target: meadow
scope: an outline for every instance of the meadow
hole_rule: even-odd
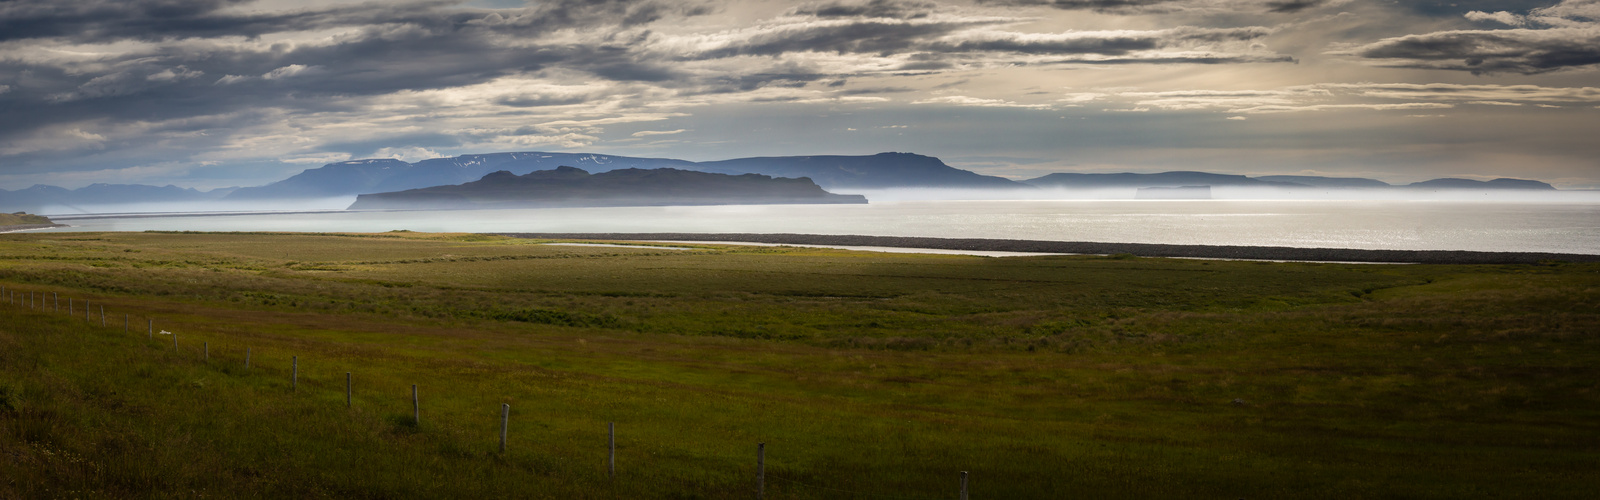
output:
[[[853,252],[810,248],[625,243],[611,248],[468,234],[144,233],[0,234],[0,498],[405,498],[434,497],[747,499],[756,496],[756,444],[765,442],[765,498],[957,498],[961,471],[968,471],[972,498],[1474,498],[1507,497],[1588,498],[1600,480],[1600,264],[1443,266],[1248,262],[1099,256],[983,257]],[[616,473],[608,475],[607,423],[616,424]],[[507,450],[498,449],[502,403],[511,405]],[[412,384],[419,392],[420,422],[413,419]]]

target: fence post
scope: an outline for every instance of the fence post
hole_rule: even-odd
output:
[[[297,391],[298,365],[297,360],[297,356],[292,356],[292,391]]]
[[[203,359],[207,361],[209,360],[209,341],[203,343]]]
[[[153,340],[153,319],[148,319],[148,326],[147,324],[148,330],[149,338]]]
[[[102,327],[103,329],[106,325],[106,317],[103,304],[100,307],[100,312]]]
[[[245,358],[244,369],[247,371],[250,365],[251,348],[247,347],[246,357]]]
[[[608,477],[614,478],[615,472],[615,426],[614,422],[608,422],[609,446],[608,471]]]
[[[176,332],[172,332],[174,348],[176,352],[178,349],[178,335]]]
[[[351,385],[351,373],[347,371],[347,408],[351,406],[351,392],[352,394]]]
[[[74,310],[74,299],[69,297],[69,317],[75,315]]]
[[[502,404],[502,424],[500,436],[500,452],[503,453],[507,450],[507,443],[508,425],[510,408],[508,404]]]
[[[968,471],[961,471],[960,490],[960,500],[968,500]]]
[[[414,422],[416,426],[420,428],[420,408],[417,385],[413,383],[413,393],[414,415]]]
[[[59,313],[59,294],[56,292],[52,292],[54,313]]]
[[[764,443],[758,443],[757,452],[757,499],[760,500],[764,498]]]

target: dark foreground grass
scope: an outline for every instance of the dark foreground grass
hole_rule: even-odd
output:
[[[337,497],[752,498],[755,443],[767,442],[767,498],[955,498],[960,471],[970,471],[974,498],[1140,497],[1357,498],[1590,497],[1600,475],[1600,266],[1363,266],[1068,257],[997,259],[709,246],[697,250],[561,247],[469,235],[116,234],[0,235],[0,286],[61,295],[61,314],[0,301],[0,498],[189,497]],[[618,477],[606,477],[606,422],[618,426]],[[498,452],[500,404],[512,405],[509,451]],[[109,327],[83,317],[83,299],[107,308]],[[422,423],[412,423],[411,384],[421,386]],[[354,373],[354,404],[344,405],[345,372]],[[146,318],[179,338],[145,333]],[[299,385],[291,389],[290,356],[299,358]]]

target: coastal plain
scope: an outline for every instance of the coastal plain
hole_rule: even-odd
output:
[[[974,498],[1354,498],[1589,497],[1600,480],[1600,264],[1550,261],[1515,265],[1380,265],[1137,258],[1130,255],[1009,257],[873,253],[813,248],[513,238],[483,234],[373,233],[6,233],[0,240],[0,498],[294,497],[751,498],[756,494],[756,444],[765,442],[765,498],[956,498],[963,470]],[[608,475],[607,423],[617,425],[616,472]],[[511,405],[507,451],[498,450],[502,403]],[[604,247],[545,244],[559,241],[618,244]],[[36,294],[31,308],[11,292]]]

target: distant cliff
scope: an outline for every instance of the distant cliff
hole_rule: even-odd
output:
[[[755,173],[781,177],[807,177],[826,189],[847,188],[896,188],[919,187],[992,189],[997,188],[1029,188],[1029,186],[1004,178],[984,175],[948,166],[938,158],[910,153],[880,153],[868,156],[803,156],[746,158],[698,163],[697,166],[708,171],[724,173]]]
[[[1409,184],[1405,187],[1412,188],[1439,189],[1498,189],[1521,190],[1556,190],[1552,185],[1540,181],[1504,178],[1499,178],[1488,181],[1479,181],[1467,179],[1451,178],[1441,178]]]
[[[568,165],[551,170],[538,170],[520,176],[508,171],[493,172],[474,182],[393,192],[360,195],[350,209],[459,209],[684,205],[766,204],[818,204],[867,203],[863,196],[829,193],[807,178],[778,178],[757,174],[729,175],[667,168],[655,169],[622,169],[594,174]]]

